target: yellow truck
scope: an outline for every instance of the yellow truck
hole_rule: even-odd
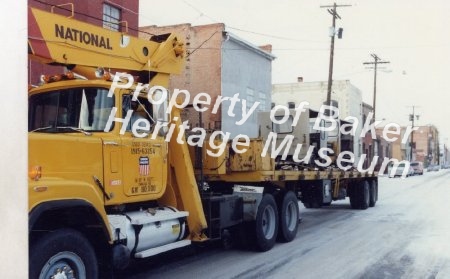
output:
[[[107,30],[42,10],[29,8],[29,53],[31,57],[47,64],[66,66],[68,70],[60,74],[42,77],[43,84],[29,90],[29,247],[30,278],[103,278],[108,271],[125,268],[131,260],[149,257],[198,242],[223,239],[227,242],[234,235],[247,239],[257,250],[266,251],[272,248],[277,240],[288,242],[296,238],[299,216],[298,198],[310,207],[316,207],[349,196],[353,207],[364,209],[375,204],[377,197],[377,175],[331,168],[323,169],[310,167],[280,168],[275,158],[261,156],[264,139],[252,139],[246,152],[240,153],[233,152],[233,142],[228,142],[224,152],[215,157],[207,154],[209,143],[200,148],[177,142],[182,120],[180,109],[175,108],[168,112],[169,98],[163,98],[163,89],[168,87],[170,74],[179,73],[183,67],[185,50],[182,40],[174,34],[155,36],[148,40],[142,40],[123,33]],[[106,69],[114,69],[128,73],[128,79],[120,78]],[[145,125],[133,125],[133,120]]]

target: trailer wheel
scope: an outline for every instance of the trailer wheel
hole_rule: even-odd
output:
[[[349,198],[350,200],[350,204],[353,210],[354,209],[359,209],[360,203],[360,197],[359,192],[360,187],[359,183],[356,183],[352,184],[348,191]]]
[[[376,180],[372,180],[370,183],[370,198],[369,205],[370,207],[374,207],[378,199],[378,184]]]
[[[303,204],[305,207],[306,208],[321,208],[322,204],[318,199],[315,200],[307,202],[303,202]]]
[[[276,240],[278,228],[278,215],[277,206],[274,197],[270,194],[265,194],[262,199],[258,208],[255,223],[256,244],[256,248],[260,251],[266,251],[271,249],[274,245]]]
[[[369,207],[370,199],[370,186],[368,181],[366,180],[364,181],[363,181],[361,186],[360,187],[360,209],[366,209]]]
[[[30,247],[29,272],[29,278],[37,278],[41,279],[54,278],[85,278],[90,279],[98,278],[98,268],[94,250],[87,239],[80,233],[71,229],[60,229],[49,233]]]
[[[282,242],[289,242],[293,240],[296,236],[298,228],[299,213],[299,209],[297,197],[292,191],[288,191],[284,196],[281,205],[279,223],[280,221],[279,228],[279,237]]]
[[[235,245],[231,232],[227,229],[224,229],[221,234],[221,243],[224,250],[228,250],[232,249]]]
[[[370,197],[370,187],[368,181],[363,181],[353,186],[352,189],[350,196],[350,203],[352,208],[355,209],[366,209],[369,207]]]

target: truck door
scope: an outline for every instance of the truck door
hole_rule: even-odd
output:
[[[123,174],[123,194],[128,197],[128,201],[133,201],[158,199],[163,193],[166,181],[167,145],[163,137],[159,136],[151,140],[151,131],[144,131],[144,129],[138,129],[139,134],[148,133],[148,135],[141,138],[134,135],[131,128],[135,121],[142,119],[150,123],[151,129],[154,125],[152,107],[147,98],[139,97],[136,102],[131,100],[131,95],[124,95],[122,99],[122,114],[124,119],[128,110],[133,110],[132,115],[125,133],[121,137],[121,150]],[[144,125],[142,120],[140,126]]]

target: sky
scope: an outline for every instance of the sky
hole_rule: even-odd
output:
[[[362,91],[363,99],[366,103],[373,104],[374,72],[362,62],[373,62],[372,53],[377,55],[383,60],[391,63],[380,66],[377,77],[377,94],[376,115],[379,120],[385,119],[381,125],[393,122],[403,125],[410,125],[409,118],[413,105],[419,118],[414,125],[423,125],[432,124],[438,127],[441,137],[441,141],[450,144],[450,126],[446,112],[450,110],[450,71],[450,33],[447,29],[450,25],[450,1],[444,0],[362,0],[354,1],[336,1],[337,4],[352,6],[337,8],[341,19],[337,20],[336,26],[344,29],[342,39],[335,39],[333,80],[348,80]],[[169,0],[165,1],[141,0],[139,26],[154,25],[159,26],[184,23],[199,25],[220,22],[224,23],[228,31],[256,45],[273,44],[273,54],[277,57],[272,64],[272,83],[287,83],[296,82],[298,77],[303,77],[305,82],[312,81],[327,81],[328,77],[330,40],[329,33],[332,17],[322,5],[333,5],[332,1],[294,0],[281,0],[277,1],[261,0],[230,0],[226,1],[208,0]]]

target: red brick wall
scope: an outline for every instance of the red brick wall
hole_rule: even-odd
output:
[[[224,24],[216,24],[197,26],[192,26],[189,24],[183,24],[171,26],[162,26],[164,27],[151,26],[141,27],[140,30],[146,32],[157,35],[168,33],[175,33],[182,37],[185,41],[188,54],[186,59],[185,70],[179,75],[174,75],[171,77],[169,89],[172,93],[175,88],[180,89],[188,90],[190,94],[192,102],[194,96],[200,93],[208,93],[211,97],[211,104],[210,109],[203,114],[203,127],[214,129],[216,122],[220,124],[221,118],[220,108],[217,114],[209,114],[216,100],[221,93],[221,63],[222,57],[221,50],[223,38],[222,33],[224,30]],[[141,38],[151,38],[150,34],[140,33]],[[194,128],[196,123],[189,122]]]
[[[75,13],[74,18],[78,20],[86,22],[102,27],[103,25],[103,4],[105,3],[115,7],[121,10],[121,20],[128,22],[129,34],[134,36],[138,36],[138,22],[139,0],[110,0],[106,1],[94,0],[81,0],[77,1],[73,1]],[[60,67],[42,65],[34,61],[29,61],[29,84],[38,84],[40,75],[43,74],[47,74],[62,73],[64,68]],[[28,6],[38,8],[50,12],[52,5],[68,4],[68,0],[28,0]],[[70,14],[69,12],[64,10],[55,8],[55,13],[66,15]],[[70,6],[63,6],[63,8],[70,9]]]
[[[121,14],[122,20],[128,22],[129,30],[129,35],[138,36],[138,18],[139,0],[110,0],[106,1],[94,0],[80,0],[75,2],[74,1],[75,19],[93,24],[99,26],[103,27],[102,17],[103,19],[103,3],[108,4],[121,10]],[[29,0],[28,3],[29,6],[38,8],[46,11],[50,11],[52,5],[68,4],[68,0]],[[55,8],[55,13],[69,15],[70,13],[62,9]],[[70,9],[70,6],[63,6],[64,9]]]

